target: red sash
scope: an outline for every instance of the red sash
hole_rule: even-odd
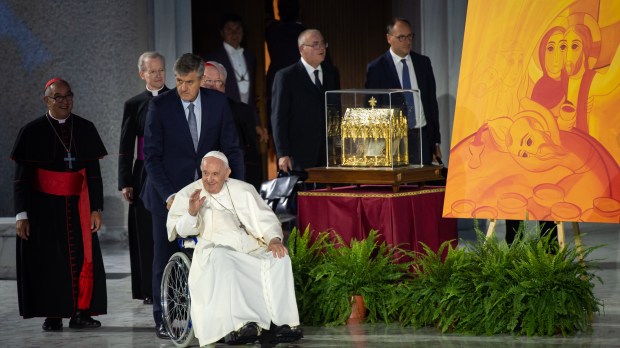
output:
[[[91,223],[90,219],[91,213],[89,196],[85,169],[75,172],[58,172],[41,169],[37,169],[33,187],[34,189],[47,194],[62,196],[79,196],[78,204],[84,251],[84,259],[80,276],[79,292],[78,297],[78,309],[89,309],[92,296],[93,286],[93,265]]]

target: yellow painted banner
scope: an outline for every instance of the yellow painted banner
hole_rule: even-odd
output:
[[[592,222],[620,222],[620,79],[620,0],[543,1],[539,0],[469,0],[450,156],[444,212],[445,217],[496,219],[519,219]]]

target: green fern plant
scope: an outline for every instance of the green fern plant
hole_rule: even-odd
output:
[[[593,313],[599,311],[600,301],[593,295],[594,275],[588,272],[589,262],[582,264],[578,262],[578,252],[570,246],[554,254],[549,253],[557,242],[548,236],[538,238],[538,233],[525,234],[523,230],[518,233],[518,237],[510,247],[503,241],[499,241],[494,237],[488,239],[478,230],[478,241],[465,248],[453,249],[448,243],[444,243],[436,254],[425,245],[424,252],[415,261],[415,277],[400,286],[401,294],[399,320],[405,325],[411,325],[415,327],[436,326],[443,332],[454,332],[481,335],[489,335],[505,333],[530,335],[568,335],[589,329]],[[584,248],[584,257],[596,248]],[[448,248],[444,262],[439,256]]]
[[[336,325],[344,324],[351,313],[351,297],[355,295],[362,295],[367,309],[367,321],[372,322],[382,321],[389,322],[392,309],[393,298],[397,292],[399,282],[407,274],[408,262],[397,262],[407,252],[396,246],[390,246],[384,241],[379,243],[380,235],[373,229],[365,240],[352,240],[349,247],[337,234],[332,235],[333,243],[326,243],[323,251],[324,260],[315,267],[310,273],[314,283],[308,288],[308,293],[314,300],[314,305],[306,314],[306,318],[313,324]]]
[[[330,246],[327,243],[328,234],[323,232],[313,235],[309,230],[309,225],[304,232],[300,232],[297,228],[293,228],[288,240],[289,256],[291,259],[295,290],[298,308],[300,316],[304,322],[315,322],[310,316],[315,305],[315,301],[309,290],[312,286],[313,282],[311,275],[312,270],[320,264],[324,262],[324,252],[325,248]]]

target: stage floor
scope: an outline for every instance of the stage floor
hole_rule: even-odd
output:
[[[597,316],[593,325],[593,332],[574,337],[533,338],[506,336],[466,336],[450,334],[443,335],[431,328],[418,330],[393,324],[363,324],[358,326],[322,327],[303,327],[305,338],[291,347],[365,347],[462,347],[466,348],[533,347],[620,347],[620,327],[620,227],[616,224],[581,224],[583,242],[587,245],[606,245],[591,254],[589,258],[601,260],[601,268],[595,272],[602,277],[604,284],[596,283],[595,294],[605,303],[604,312]],[[108,277],[108,315],[97,317],[103,323],[100,329],[88,331],[73,330],[68,328],[68,320],[64,320],[65,330],[56,334],[41,331],[42,318],[24,320],[18,315],[16,282],[12,280],[0,280],[0,346],[7,347],[175,347],[171,342],[156,338],[153,326],[151,306],[143,305],[141,301],[131,299],[129,268],[129,257],[126,244],[116,242],[103,242],[104,260]],[[461,230],[458,237],[468,241],[476,235],[470,230]],[[503,237],[504,229],[502,225],[498,229],[498,237]],[[572,231],[568,225],[567,236],[572,236]],[[198,347],[198,342],[194,341],[192,347]],[[222,344],[217,347],[229,347]]]

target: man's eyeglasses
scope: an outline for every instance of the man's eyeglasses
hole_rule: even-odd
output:
[[[314,49],[319,49],[328,48],[328,43],[324,42],[315,42],[312,44],[301,44],[304,46],[310,47]]]
[[[412,41],[414,37],[413,33],[408,35],[398,35],[400,36],[390,35],[396,38],[400,42],[402,42],[406,40],[408,41]]]
[[[206,85],[214,86],[219,87],[223,85],[225,83],[221,80],[206,80],[204,81]]]
[[[56,103],[60,103],[66,101],[72,101],[73,99],[74,94],[71,92],[70,93],[64,96],[46,96],[49,98],[54,99]]]

